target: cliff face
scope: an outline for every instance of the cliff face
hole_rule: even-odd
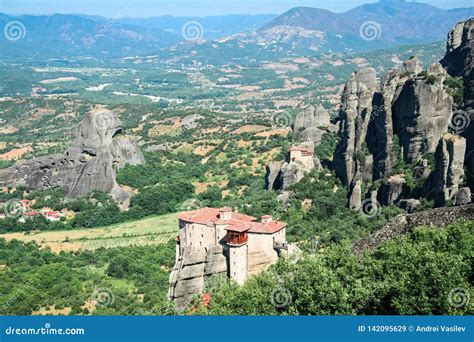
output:
[[[315,107],[309,106],[302,111],[295,117],[294,129],[300,142],[311,142],[317,145],[321,142],[323,135],[328,132],[337,132],[337,127],[331,123],[329,112],[322,106]]]
[[[412,163],[420,160],[422,156],[426,153],[434,152],[441,136],[447,131],[452,110],[453,100],[443,87],[444,77],[438,77],[433,85],[428,80],[419,77],[415,77],[407,80],[403,86],[399,95],[392,106],[392,113],[394,133],[398,135],[400,141],[400,145],[403,150],[403,158],[406,163]]]
[[[464,22],[458,23],[448,35],[446,55],[441,63],[446,69],[449,74],[454,77],[461,77],[464,83],[464,104],[456,115],[456,119],[464,126],[461,134],[466,140],[466,155],[465,162],[468,181],[471,191],[474,191],[474,95],[474,19],[472,18]]]
[[[0,186],[8,187],[23,185],[36,190],[42,190],[57,187],[64,188],[69,198],[76,198],[81,197],[93,190],[109,193],[117,200],[125,200],[129,195],[122,191],[115,180],[116,170],[123,168],[126,164],[137,165],[145,162],[137,144],[128,137],[119,135],[122,131],[122,124],[118,117],[112,112],[104,109],[96,109],[89,112],[80,124],[75,129],[72,146],[62,155],[55,155],[32,159],[21,164],[0,171]]]
[[[202,293],[207,279],[213,275],[227,275],[227,259],[224,253],[222,246],[218,245],[208,249],[201,247],[186,247],[174,266],[170,276],[170,286],[168,295],[170,299],[175,301],[178,308],[183,308],[187,305],[194,295]]]
[[[415,56],[404,63],[402,67],[392,70],[383,77],[379,88],[374,69],[362,69],[350,76],[341,99],[340,124],[339,133],[340,141],[334,153],[333,168],[348,190],[348,207],[355,209],[360,209],[362,198],[374,198],[372,184],[382,178],[382,186],[377,188],[377,198],[383,205],[415,203],[413,199],[422,196],[434,199],[437,205],[444,205],[447,201],[455,198],[464,181],[464,167],[471,182],[474,174],[474,136],[473,125],[469,123],[474,120],[472,108],[473,66],[473,43],[474,18],[457,25],[449,35],[447,52],[446,56],[441,63],[433,63],[425,72]],[[463,76],[464,86],[470,90],[464,92],[464,103],[461,108],[455,106],[453,99],[446,83],[449,76]],[[407,187],[406,176],[425,183],[424,189],[421,193]],[[453,129],[453,121],[458,120],[455,112],[461,109],[465,124],[462,130]],[[396,175],[393,170],[396,164],[400,170],[400,164],[405,165],[404,174]],[[434,169],[430,171],[429,156],[435,154]],[[465,188],[459,197],[466,202]],[[408,174],[408,169],[412,169],[413,173]],[[361,193],[365,187],[367,193]]]

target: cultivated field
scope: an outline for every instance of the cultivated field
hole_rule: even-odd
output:
[[[108,248],[136,245],[147,245],[164,243],[177,236],[178,225],[177,213],[150,217],[141,220],[122,223],[106,227],[89,229],[81,229],[62,231],[23,233],[17,233],[1,234],[0,237],[9,240],[15,239],[26,242],[34,241],[42,248],[49,246],[53,252],[85,250],[94,250],[101,247]]]

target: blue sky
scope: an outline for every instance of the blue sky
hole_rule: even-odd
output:
[[[376,2],[376,0],[248,0],[0,0],[0,12],[12,14],[40,14],[63,13],[78,13],[111,17],[115,16],[144,17],[163,15],[186,16],[200,16],[230,14],[250,14],[273,13],[280,14],[289,9],[296,6],[305,6],[323,8],[337,12],[342,12],[363,3]],[[474,6],[474,0],[420,0],[419,2],[429,3],[442,8],[450,8]]]

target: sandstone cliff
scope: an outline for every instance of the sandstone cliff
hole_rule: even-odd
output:
[[[94,190],[110,193],[114,199],[121,201],[129,197],[118,185],[115,179],[116,171],[127,164],[136,165],[145,163],[144,159],[137,144],[128,137],[120,135],[122,131],[122,124],[119,118],[109,110],[98,108],[90,111],[76,128],[72,145],[63,155],[54,155],[33,159],[0,171],[0,187],[13,187],[17,185],[24,185],[35,190],[42,190],[57,187],[62,188],[66,191],[69,198],[76,198],[81,197]]]
[[[466,21],[458,23],[448,35],[446,54],[441,63],[446,69],[449,74],[454,77],[461,77],[464,85],[464,102],[454,119],[462,128],[461,134],[466,140],[466,154],[465,163],[470,190],[474,192],[474,94],[474,17]]]
[[[474,138],[472,109],[473,59],[473,38],[474,20],[472,19],[457,25],[449,35],[446,57],[439,63],[434,63],[424,70],[415,56],[382,77],[379,87],[374,70],[369,68],[362,69],[350,76],[341,99],[339,143],[334,153],[333,168],[348,190],[348,207],[359,210],[363,198],[373,198],[373,192],[377,191],[377,200],[383,205],[395,204],[413,210],[420,196],[434,199],[438,206],[446,204],[448,200],[459,198],[454,203],[467,203],[466,190],[457,195],[464,183],[464,168],[472,186],[474,159],[473,143]],[[465,98],[461,108],[453,101],[452,90],[445,84],[449,76],[462,75],[465,87],[471,88],[464,92]],[[460,130],[453,126],[453,120],[457,120],[455,111],[461,109],[466,125]],[[434,164],[430,165],[427,160],[434,155]],[[424,183],[423,191],[419,191],[420,183]]]
[[[324,133],[337,131],[337,127],[331,123],[329,112],[324,107],[320,106],[316,107],[309,106],[303,110],[295,117],[294,130],[296,133],[299,141],[304,142],[313,142],[316,146],[320,143]]]

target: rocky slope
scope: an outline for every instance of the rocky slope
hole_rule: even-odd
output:
[[[389,240],[401,235],[408,234],[417,228],[424,227],[443,228],[459,219],[474,220],[474,204],[469,204],[453,207],[438,208],[408,215],[400,215],[391,220],[389,224],[371,235],[359,241],[353,245],[354,254],[361,255],[366,251],[372,250],[376,248],[385,241]]]
[[[435,200],[435,205],[442,206],[449,200],[461,197],[465,203],[468,189],[464,189],[465,166],[469,175],[472,169],[473,142],[472,126],[467,111],[471,110],[472,94],[465,90],[464,104],[455,104],[453,100],[453,89],[449,87],[450,75],[463,77],[465,87],[469,88],[473,81],[472,68],[472,54],[474,19],[457,25],[449,35],[447,53],[443,61],[431,65],[425,71],[414,56],[400,68],[392,70],[378,83],[374,69],[366,68],[352,74],[347,82],[341,101],[341,108],[338,120],[340,141],[334,153],[333,168],[348,189],[348,207],[359,210],[365,197],[384,205],[394,204],[404,206],[421,196]],[[456,110],[462,110],[463,128],[456,123]],[[429,160],[434,154],[434,163],[430,165]],[[447,71],[442,65],[448,65]],[[418,189],[423,183],[423,190]]]
[[[119,118],[111,111],[101,108],[95,108],[89,112],[75,130],[72,146],[62,155],[54,155],[33,159],[0,171],[0,187],[14,187],[18,185],[23,185],[36,190],[42,190],[57,187],[64,188],[69,198],[76,198],[81,197],[94,190],[105,192],[111,194],[113,198],[119,201],[126,200],[130,196],[118,186],[115,179],[116,171],[128,164],[134,165],[143,164],[145,161],[136,142],[125,136],[121,135],[122,129],[122,124]]]

